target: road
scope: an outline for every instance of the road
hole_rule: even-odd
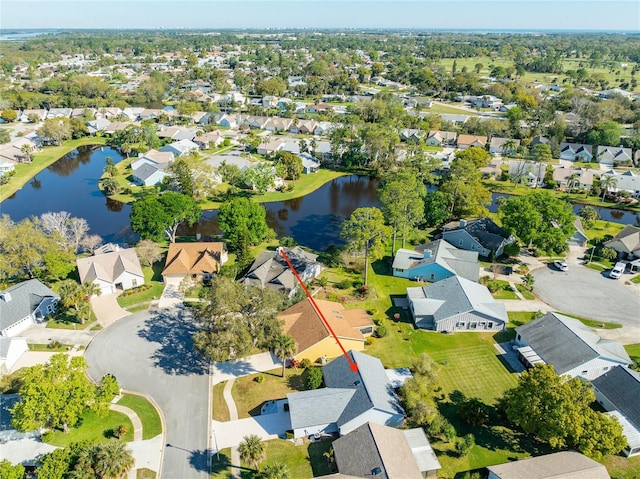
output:
[[[208,422],[209,386],[208,367],[193,351],[191,337],[194,327],[186,313],[180,307],[155,311],[141,312],[120,320],[98,334],[86,350],[85,358],[89,366],[88,373],[92,379],[98,380],[106,373],[114,373],[122,388],[147,394],[155,400],[162,412],[165,420],[166,440],[161,477],[169,479],[204,479],[208,477]]]

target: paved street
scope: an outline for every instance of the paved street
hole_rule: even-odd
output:
[[[208,368],[192,350],[191,335],[195,328],[182,309],[173,308],[159,311],[141,312],[119,320],[97,335],[86,351],[85,357],[89,366],[88,373],[92,379],[99,380],[105,373],[113,373],[124,389],[146,393],[156,401],[164,416],[166,432],[166,444],[161,477],[195,479],[208,477],[208,415],[209,389]]]

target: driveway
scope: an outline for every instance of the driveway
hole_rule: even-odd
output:
[[[207,478],[208,458],[209,387],[208,366],[193,351],[191,336],[195,329],[188,314],[181,308],[170,308],[162,310],[142,312],[123,318],[98,334],[86,351],[85,358],[89,366],[88,373],[92,379],[99,380],[104,374],[113,373],[123,388],[148,394],[157,402],[163,414],[166,432],[166,443],[170,445],[164,451],[161,478]]]
[[[91,298],[91,305],[98,321],[103,327],[106,327],[118,320],[123,318],[129,315],[129,312],[121,308],[117,301],[117,294],[108,294],[97,296]]]

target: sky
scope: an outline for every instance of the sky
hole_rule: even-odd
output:
[[[394,28],[509,30],[558,30],[623,31],[640,32],[640,0],[486,0],[299,0],[295,1],[275,0],[94,0],[70,1],[45,0],[0,0],[0,30],[24,28],[147,28],[151,29],[164,28]]]

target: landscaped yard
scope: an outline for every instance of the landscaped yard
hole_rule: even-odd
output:
[[[42,437],[42,441],[55,446],[64,447],[72,443],[85,441],[92,442],[104,442],[108,440],[115,440],[113,433],[121,424],[127,426],[127,432],[121,440],[126,442],[133,441],[133,427],[130,419],[125,414],[110,410],[106,417],[99,417],[92,411],[88,411],[81,416],[80,422],[80,426],[73,428],[67,433],[60,431],[55,431],[44,434]]]
[[[135,411],[141,420],[143,428],[143,439],[145,440],[150,439],[162,433],[162,426],[161,419],[155,407],[143,396],[132,394],[124,394],[117,404],[127,407]]]
[[[54,341],[47,344],[39,344],[29,343],[28,346],[29,351],[55,352],[64,352],[68,351],[72,349],[73,345],[59,343]]]
[[[230,417],[229,410],[223,396],[223,391],[226,384],[226,380],[225,382],[215,384],[213,387],[212,400],[212,418],[217,421],[224,422],[229,421]]]
[[[517,289],[523,297],[527,300],[532,300],[536,299],[535,295],[530,291],[526,289],[523,285],[519,283],[515,283],[515,285]]]
[[[145,285],[150,285],[150,288],[140,292],[127,295],[123,294],[119,295],[117,299],[119,305],[127,310],[129,306],[138,305],[142,303],[149,303],[155,299],[159,299],[162,294],[164,287],[164,283],[160,282],[162,278],[161,274],[164,267],[164,260],[154,263],[152,267],[143,267]],[[145,309],[149,306],[147,305],[144,309]]]
[[[638,367],[640,367],[640,343],[635,343],[637,344],[624,345],[625,349],[629,355],[631,359],[635,362]]]

